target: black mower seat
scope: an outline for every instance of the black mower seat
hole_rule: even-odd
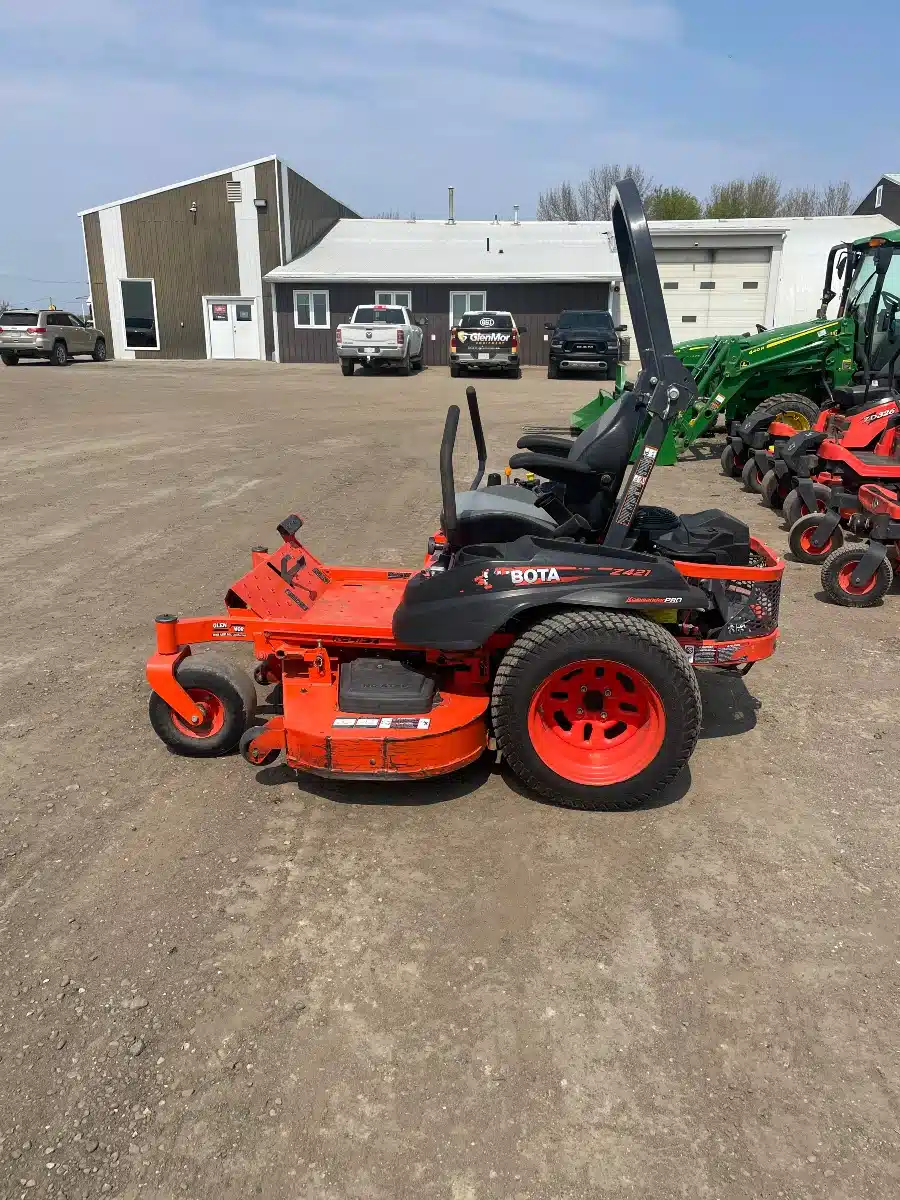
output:
[[[891,388],[886,385],[873,383],[869,387],[867,393],[865,384],[850,385],[833,389],[834,402],[839,409],[845,412],[864,405],[868,406],[881,400],[889,398],[893,393]]]

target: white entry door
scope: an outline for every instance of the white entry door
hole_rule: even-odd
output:
[[[256,359],[260,358],[255,313],[255,302],[235,300],[208,301],[208,315],[210,338],[210,357],[216,359]]]

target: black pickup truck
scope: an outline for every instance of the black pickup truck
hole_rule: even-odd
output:
[[[620,355],[620,345],[618,333],[627,329],[626,325],[614,326],[610,311],[603,310],[566,310],[560,314],[555,325],[549,324],[544,327],[552,333],[549,350],[548,378],[558,378],[561,371],[577,371],[603,373],[606,378],[613,378]]]

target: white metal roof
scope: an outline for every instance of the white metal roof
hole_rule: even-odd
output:
[[[364,281],[369,282],[462,281],[585,282],[617,280],[621,275],[617,254],[610,244],[611,222],[524,222],[461,221],[370,219],[343,219],[309,251],[265,275],[268,282]],[[708,247],[720,241],[731,246],[741,238],[752,244],[778,243],[796,234],[827,246],[873,232],[873,217],[842,217],[651,222],[650,231],[656,244],[681,244],[693,238]],[[885,225],[885,218],[878,217],[875,224]]]
[[[81,217],[89,213],[97,212],[103,209],[111,208],[182,187],[201,182],[276,159],[276,155],[270,155],[233,166],[154,189],[118,200],[113,201],[80,211],[77,215]]]
[[[887,173],[882,177],[900,186],[900,173]]]

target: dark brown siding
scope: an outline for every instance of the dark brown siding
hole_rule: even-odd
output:
[[[276,160],[270,160],[255,166],[256,199],[266,199],[267,209],[258,213],[261,273],[263,280],[267,272],[282,264],[282,256],[279,235],[279,218],[276,181],[277,167]],[[274,350],[274,338],[272,316],[271,288],[263,282],[263,304],[266,358],[272,358]]]
[[[290,240],[291,256],[296,257],[320,240],[340,218],[353,218],[359,215],[339,202],[288,167],[288,200],[287,209],[290,219]]]
[[[94,325],[106,335],[107,355],[113,357],[113,342],[110,324],[109,299],[107,289],[99,213],[94,212],[84,215],[83,220]]]
[[[855,210],[855,215],[882,215],[889,221],[895,224],[900,224],[900,187],[891,181],[883,178],[879,184],[883,186],[882,205],[876,209],[875,204],[877,187],[872,189],[864,198]]]
[[[411,293],[414,315],[428,317],[425,333],[426,361],[427,365],[445,365],[449,362],[450,291],[485,291],[488,308],[511,311],[526,331],[522,336],[522,362],[527,365],[546,365],[549,345],[545,340],[545,323],[553,323],[562,310],[572,308],[608,308],[610,286],[606,283],[452,283],[407,284],[400,281],[394,283],[363,284],[349,283],[278,285],[276,289],[281,362],[337,362],[334,330],[337,325],[348,320],[356,305],[373,303],[376,291],[407,291]],[[295,329],[293,314],[293,290],[305,288],[329,291],[331,322],[330,330]]]
[[[228,172],[213,178],[160,193],[120,206],[127,268],[131,277],[155,279],[160,351],[136,351],[137,358],[206,358],[202,295],[240,295],[239,274],[233,205],[226,200],[225,183],[232,175]],[[189,211],[193,202],[197,205],[196,216]]]

